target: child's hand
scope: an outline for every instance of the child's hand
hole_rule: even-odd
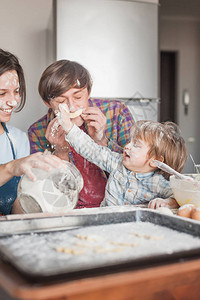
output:
[[[73,125],[73,124],[70,119],[70,114],[67,104],[63,103],[62,103],[60,104],[59,105],[59,112],[60,112],[57,116],[58,121],[61,126],[62,126],[63,130],[68,134],[71,129]]]
[[[157,209],[159,207],[166,207],[171,209],[178,208],[179,206],[175,199],[173,198],[161,199],[163,198],[156,198],[152,200],[151,200],[148,205],[148,208],[155,209]]]

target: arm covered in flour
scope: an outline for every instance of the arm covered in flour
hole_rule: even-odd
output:
[[[112,151],[106,147],[96,144],[90,136],[83,132],[80,128],[75,125],[70,121],[69,112],[68,108],[66,104],[59,104],[60,115],[58,119],[60,124],[66,132],[66,139],[79,154],[89,161],[95,164],[101,168],[109,173],[113,170],[117,168],[120,161],[121,161],[122,155],[118,153]]]
[[[5,164],[0,165],[0,186],[4,185],[7,182],[14,176],[20,176],[24,174],[31,180],[34,181],[36,180],[36,177],[33,172],[33,168],[37,168],[42,169],[46,171],[50,171],[53,168],[58,168],[63,166],[64,168],[65,164],[62,160],[50,154],[48,154],[44,155],[43,153],[39,152],[34,154],[33,154],[23,158],[13,160]]]

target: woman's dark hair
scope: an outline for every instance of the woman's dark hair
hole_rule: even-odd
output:
[[[5,72],[14,70],[17,72],[19,80],[19,92],[21,100],[19,105],[15,111],[17,112],[21,111],[25,104],[26,98],[26,88],[24,74],[23,70],[21,66],[17,57],[11,53],[7,51],[0,49],[0,76],[4,74]]]
[[[90,94],[92,85],[92,81],[89,73],[83,66],[76,62],[67,60],[60,60],[53,63],[48,67],[44,71],[39,82],[38,90],[41,97],[48,104],[52,99],[61,95],[67,91],[71,88],[87,88],[89,94]]]

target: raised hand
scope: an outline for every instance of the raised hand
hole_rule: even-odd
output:
[[[88,107],[88,108],[84,110],[81,116],[84,120],[86,123],[88,127],[88,133],[93,140],[97,143],[101,145],[107,146],[107,140],[105,136],[106,120],[106,119],[105,115],[101,112],[99,108],[95,107]]]

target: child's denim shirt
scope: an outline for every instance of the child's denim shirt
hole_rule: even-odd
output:
[[[66,139],[78,153],[80,153],[83,157],[97,165],[102,169],[110,173],[106,187],[105,193],[105,197],[101,205],[101,206],[108,205],[121,205],[142,204],[147,203],[151,200],[157,198],[161,198],[165,199],[171,197],[173,194],[168,180],[165,179],[162,175],[155,172],[145,173],[135,173],[124,167],[122,162],[123,158],[123,155],[112,151],[106,147],[100,146],[97,144],[86,134],[75,125],[74,125],[70,131],[66,136]]]

